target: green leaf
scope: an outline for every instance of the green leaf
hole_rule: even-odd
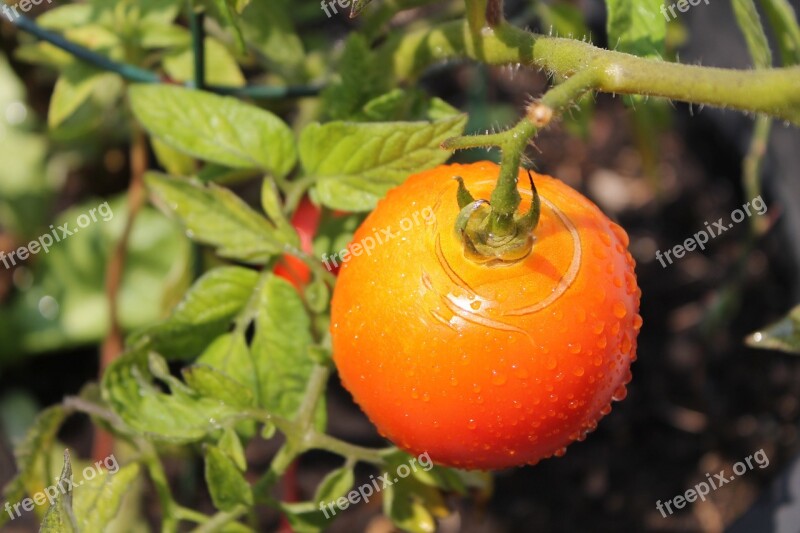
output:
[[[438,492],[421,484],[413,485],[406,479],[387,487],[384,491],[383,509],[385,513],[399,529],[413,533],[433,533],[436,529],[435,520],[422,499],[426,492],[439,494]]]
[[[338,498],[346,495],[354,483],[354,472],[351,466],[346,466],[329,473],[322,481],[315,492],[314,501],[326,504],[334,501]]]
[[[68,118],[85,102],[91,97],[94,92],[111,78],[116,78],[116,74],[105,72],[81,62],[76,62],[65,67],[63,72],[56,83],[50,103],[48,115],[48,126],[54,129],[60,125]]]
[[[194,365],[183,369],[182,373],[187,384],[202,396],[215,399],[232,406],[240,408],[253,407],[255,402],[252,392],[242,384],[210,366],[202,365]]]
[[[42,411],[33,423],[21,445],[15,449],[15,455],[18,474],[3,490],[3,499],[8,502],[18,502],[27,494],[36,494],[52,484],[50,476],[51,468],[49,463],[50,457],[50,451],[56,441],[57,434],[67,415],[63,407],[58,404]],[[7,522],[10,517],[7,513],[0,513],[0,526]]]
[[[747,46],[756,68],[769,68],[772,64],[772,56],[768,40],[763,28],[754,0],[733,0],[733,9],[738,24],[746,40]]]
[[[259,53],[265,60],[268,67],[278,72],[290,81],[299,82],[305,82],[304,64],[306,58],[303,42],[295,31],[290,13],[293,3],[279,0],[251,2],[243,12],[240,23],[243,32],[246,39]]]
[[[542,2],[537,2],[534,8],[538,17],[542,20],[542,24],[545,29],[551,28],[554,35],[567,38],[582,39],[590,37],[590,32],[584,18],[582,11],[577,7],[571,4],[563,3],[557,3],[553,4]]]
[[[307,174],[319,178],[312,193],[318,201],[330,208],[351,211],[367,211],[372,209],[388,190],[400,184],[410,175],[440,164],[449,157],[449,153],[439,147],[445,139],[462,134],[467,118],[461,115],[434,122],[359,123],[337,122],[310,125],[302,132],[300,140],[300,157]]]
[[[93,22],[97,22],[99,13],[88,4],[72,4],[70,5],[62,5],[45,11],[36,17],[37,24],[43,28],[54,30],[65,30],[88,25]]]
[[[235,463],[227,454],[217,447],[213,446],[207,446],[205,456],[205,477],[214,506],[218,509],[224,511],[232,511],[240,505],[244,505],[249,507],[253,505],[253,498],[252,489]]]
[[[772,28],[775,34],[780,52],[782,65],[786,66],[800,64],[800,26],[795,12],[788,0],[760,0]]]
[[[209,346],[197,360],[197,365],[205,365],[213,368],[235,380],[248,390],[251,396],[257,400],[259,396],[259,390],[255,363],[245,340],[243,333],[235,332],[220,336]]]
[[[800,354],[800,306],[797,306],[784,318],[760,331],[754,333],[747,337],[746,342],[748,345],[755,348],[777,350],[794,354]]]
[[[284,245],[278,238],[278,233],[270,222],[252,209],[241,199],[228,189],[211,184],[206,187],[181,179],[150,172],[144,177],[149,188],[160,200],[180,217],[193,240],[216,247],[216,251],[220,256],[252,264],[265,264],[272,256],[283,252]]]
[[[195,159],[173,148],[169,145],[154,137],[150,139],[152,147],[159,164],[171,175],[180,176],[190,176],[195,174],[196,168]]]
[[[207,435],[218,431],[220,424],[226,420],[237,416],[239,409],[214,399],[195,396],[182,391],[180,387],[172,387],[172,394],[165,394],[156,386],[148,364],[148,353],[144,351],[135,351],[127,353],[112,363],[105,372],[102,383],[103,398],[124,422],[134,430],[153,439],[181,444],[199,441]]]
[[[353,0],[352,5],[350,18],[360,15],[362,11],[366,8],[366,6],[372,2],[372,0]]]
[[[229,266],[214,269],[201,276],[190,289],[168,319],[137,334],[128,344],[134,345],[139,338],[148,337],[154,350],[169,358],[193,358],[200,354],[215,339],[228,330],[231,322],[247,304],[258,282],[258,272],[241,267]],[[238,380],[242,375],[231,370],[238,370],[241,359],[238,355],[241,348],[238,344],[231,348],[231,366],[222,363],[228,355],[204,355],[198,362],[214,366]],[[251,372],[247,369],[242,369],[246,375]],[[226,348],[231,345],[228,341]]]
[[[296,247],[300,247],[300,238],[296,231],[284,214],[280,197],[280,193],[273,179],[265,178],[262,183],[261,196],[261,205],[270,220],[276,224],[277,230],[281,235],[281,240],[291,244]]]
[[[233,33],[238,48],[240,52],[246,51],[246,44],[244,40],[242,32],[239,25],[237,13],[240,12],[239,8],[247,4],[239,0],[211,0],[211,4],[215,9],[218,16],[225,26],[227,26]]]
[[[663,58],[665,50],[664,44],[666,36],[667,20],[662,11],[664,7],[664,0],[606,0],[608,14],[607,27],[609,47],[617,51],[629,53],[643,57]]]
[[[42,533],[71,533],[80,531],[76,522],[72,507],[72,502],[73,496],[72,491],[68,490],[64,493],[58,493],[54,502],[45,515],[39,530]],[[68,486],[67,481],[71,482],[73,478],[72,469],[68,450],[64,451],[64,464],[63,469],[59,478],[58,484],[64,486]]]
[[[137,118],[150,133],[168,144],[194,157],[234,168],[247,169],[260,169],[281,177],[287,175],[295,165],[297,156],[293,133],[282,120],[270,112],[229,97],[223,97],[200,91],[167,85],[133,85],[129,92],[132,109]]]
[[[284,279],[270,275],[262,287],[259,310],[255,323],[255,334],[252,345],[252,353],[257,366],[257,377],[259,382],[261,406],[273,413],[288,418],[293,418],[302,402],[308,381],[315,364],[310,355],[310,348],[314,342],[311,333],[311,322],[300,297],[292,285]],[[317,418],[318,427],[324,425],[324,402],[321,403]]]
[[[236,61],[227,48],[214,38],[208,37],[205,41],[205,61],[206,83],[217,85],[240,87],[246,84],[246,80]],[[183,82],[193,81],[194,75],[194,52],[192,47],[188,45],[179,49],[170,51],[164,58],[162,65],[171,78]]]
[[[366,39],[362,34],[352,33],[347,39],[344,50],[337,69],[340,77],[338,82],[330,84],[322,93],[323,108],[330,119],[350,119],[370,100],[390,90],[389,81],[391,77],[387,73],[390,64],[372,52]]]
[[[318,533],[326,529],[329,524],[329,520],[314,502],[299,502],[297,503],[280,503],[280,508],[291,526],[292,530],[297,533]]]
[[[408,121],[433,121],[447,119],[459,114],[458,110],[439,98],[430,98],[421,90],[394,89],[367,102],[359,113],[355,114],[354,121],[363,121],[386,122],[403,120]]]
[[[140,468],[137,463],[131,463],[113,473],[107,470],[100,470],[94,478],[85,480],[81,482],[79,491],[75,491],[73,507],[79,530],[84,532],[105,531],[117,515],[120,509],[123,499],[139,476]]]
[[[109,324],[108,301],[105,284],[106,266],[123,232],[127,215],[127,204],[124,195],[109,200],[108,205],[97,199],[87,201],[59,214],[45,223],[77,229],[77,218],[94,210],[97,221],[57,244],[54,238],[48,254],[41,252],[26,262],[33,284],[18,291],[0,310],[0,363],[28,354],[53,351],[100,342],[107,335]],[[124,331],[131,331],[153,323],[164,316],[165,294],[188,268],[190,247],[178,224],[170,221],[162,214],[148,206],[140,211],[128,242],[126,266],[119,295],[120,318]],[[0,170],[0,184],[7,179]],[[38,228],[35,233],[43,234],[42,228]]]
[[[247,467],[245,452],[241,440],[235,431],[230,428],[226,428],[223,434],[223,436],[218,443],[219,449],[224,452],[227,456],[231,458],[236,465],[241,471],[245,471]]]

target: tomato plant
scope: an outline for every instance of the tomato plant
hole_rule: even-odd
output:
[[[85,0],[2,5],[0,168],[0,363],[10,368],[29,356],[99,346],[96,379],[64,384],[53,404],[48,372],[41,375],[49,406],[41,410],[0,397],[0,423],[15,412],[16,474],[4,488],[0,527],[30,512],[43,531],[238,531],[355,529],[343,512],[358,505],[377,525],[427,533],[447,518],[492,500],[493,470],[536,464],[583,440],[627,393],[643,322],[637,269],[653,272],[649,252],[659,253],[652,207],[662,201],[673,216],[674,184],[698,174],[672,172],[648,185],[587,167],[587,158],[658,175],[661,133],[672,101],[757,115],[738,191],[749,196],[744,252],[718,284],[699,332],[710,346],[741,295],[728,287],[765,263],[754,251],[775,221],[761,196],[763,163],[774,121],[800,125],[800,25],[788,0],[760,0],[764,23],[754,0],[734,0],[731,15],[754,68],[729,69],[677,61],[681,25],[675,15],[702,5],[684,0],[671,7],[658,0],[606,0],[605,27],[592,26],[575,1],[325,0],[321,5],[278,0]],[[748,338],[749,345],[797,352],[797,310]],[[702,426],[692,409],[672,410],[672,396],[647,414],[691,432]],[[704,231],[669,248],[669,263],[712,243]],[[698,309],[681,301],[681,313],[651,321],[658,331],[693,321]],[[609,142],[626,127],[637,132],[636,149]],[[680,281],[682,290],[709,266],[698,259]],[[747,410],[731,433],[748,433],[758,418]],[[652,224],[632,243],[623,227],[644,220]],[[90,421],[79,438],[67,436],[77,414]],[[617,458],[626,440],[597,436]],[[687,350],[669,371],[692,363],[694,351]],[[788,420],[796,402],[786,400],[779,407]],[[592,491],[608,480],[592,471]],[[720,219],[706,228],[735,232]],[[73,485],[76,490],[53,492],[53,483]],[[59,383],[74,373],[53,369]],[[703,368],[693,387],[716,370]],[[611,109],[594,122],[596,106]],[[531,171],[550,166],[555,177]],[[710,386],[698,397],[717,398]],[[65,454],[66,442],[84,447]],[[687,345],[664,341],[673,352]]]

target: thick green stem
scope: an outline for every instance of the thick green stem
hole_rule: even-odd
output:
[[[537,35],[502,23],[495,30],[473,33],[465,21],[455,21],[432,28],[408,33],[388,42],[383,49],[387,61],[392,63],[394,77],[399,80],[416,77],[430,65],[455,58],[468,58],[496,65],[521,64],[541,68],[552,74],[566,77],[590,67],[596,68],[598,73],[597,90],[610,93],[651,95],[692,103],[762,113],[800,125],[800,67],[763,69],[758,71],[726,69],[680,64],[645,58],[599,48],[577,40]]]

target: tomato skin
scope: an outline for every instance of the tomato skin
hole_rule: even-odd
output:
[[[436,463],[463,468],[494,469],[538,462],[542,458],[563,454],[568,443],[583,439],[610,410],[611,400],[624,398],[642,318],[638,315],[640,294],[625,232],[582,195],[550,176],[534,176],[543,204],[533,253],[522,262],[508,266],[485,266],[466,260],[453,226],[457,213],[455,176],[461,176],[475,198],[489,198],[499,170],[495,163],[442,166],[410,177],[403,185],[391,191],[355,233],[354,243],[381,234],[382,228],[392,228],[395,235],[370,251],[350,258],[343,266],[333,295],[331,328],[335,361],[345,387],[383,435],[411,454],[427,452]],[[521,210],[531,205],[527,174],[520,173]],[[436,215],[434,224],[413,223],[414,213],[430,207]]]
[[[298,232],[301,244],[301,250],[307,253],[313,253],[313,239],[318,228],[321,216],[321,210],[310,201],[306,195],[301,201],[290,222]],[[290,282],[296,289],[300,290],[311,281],[311,271],[301,259],[286,253],[282,258],[282,261],[275,266],[274,273]]]

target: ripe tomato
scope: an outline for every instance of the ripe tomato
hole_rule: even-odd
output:
[[[321,214],[320,209],[311,202],[308,197],[304,197],[300,203],[291,220],[292,224],[297,231],[300,238],[302,252],[313,253],[313,239],[319,225]],[[285,279],[291,283],[299,290],[310,282],[311,274],[307,265],[301,259],[286,253],[282,258],[282,262],[277,264],[274,270],[275,274]]]
[[[332,301],[332,335],[335,361],[345,387],[382,434],[413,455],[426,452],[439,464],[466,468],[493,469],[538,462],[541,458],[564,455],[566,445],[584,438],[610,410],[610,401],[624,399],[636,350],[636,337],[643,321],[638,314],[640,295],[626,233],[583,196],[555,178],[538,175],[534,179],[543,202],[532,255],[513,265],[489,266],[467,260],[453,226],[458,214],[455,176],[461,176],[474,197],[488,199],[497,179],[498,166],[485,162],[470,165],[441,166],[414,176],[387,194],[355,234],[353,253],[341,270]],[[527,175],[521,171],[519,181],[523,212],[531,203]],[[430,224],[414,214],[432,208],[436,221]],[[365,243],[382,235],[381,242],[366,254]]]

